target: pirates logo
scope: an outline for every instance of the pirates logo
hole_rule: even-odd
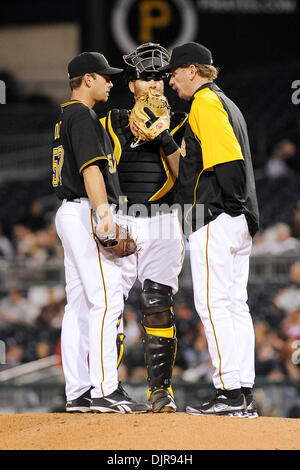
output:
[[[140,44],[150,42],[164,44],[164,47],[171,49],[180,44],[194,40],[196,37],[198,29],[198,16],[196,6],[192,0],[150,0],[115,0],[112,10],[111,19],[111,30],[115,40],[120,49],[124,53],[128,53],[135,49]],[[165,38],[168,38],[168,44],[165,44]]]

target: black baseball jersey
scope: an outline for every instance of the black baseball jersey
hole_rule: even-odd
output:
[[[95,112],[79,100],[72,100],[61,105],[61,111],[55,127],[53,144],[52,167],[52,185],[60,201],[64,199],[70,200],[81,197],[87,197],[82,174],[83,170],[88,166],[92,164],[97,164],[102,171],[105,182],[108,200],[111,203],[118,205],[121,193],[118,176],[116,162],[110,140],[105,130],[101,124]]]
[[[143,204],[150,208],[152,204],[167,204],[170,206],[174,203],[176,188],[176,179],[168,169],[162,150],[157,142],[143,142],[135,148],[131,148],[134,137],[130,130],[128,121],[129,111],[125,109],[119,110],[114,108],[106,117],[101,120],[111,138],[117,162],[121,189],[126,194],[128,201],[128,207],[133,204]],[[188,116],[184,113],[171,113],[170,132],[173,136],[179,147],[184,133],[184,126]]]
[[[234,217],[245,213],[250,233],[253,237],[258,230],[259,216],[254,177],[246,123],[239,109],[220,89],[215,83],[206,83],[194,93],[184,137],[182,141],[178,183],[178,202],[182,205],[185,216],[185,223],[190,226],[190,232],[197,230],[201,225],[205,225],[224,212]]]

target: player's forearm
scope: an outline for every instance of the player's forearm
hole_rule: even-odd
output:
[[[180,149],[177,150],[177,151],[166,157],[168,165],[171,171],[176,178],[178,178],[179,170],[180,153]]]
[[[103,176],[98,166],[94,165],[91,165],[84,170],[83,174],[84,182],[87,194],[92,205],[98,215],[100,219],[99,223],[97,225],[95,230],[98,237],[102,238],[106,236],[115,236],[116,228],[110,208],[107,196],[106,188]]]
[[[95,165],[92,165],[83,170],[83,175],[85,188],[89,199],[93,207],[100,217],[105,217],[110,211],[104,179],[99,167]]]

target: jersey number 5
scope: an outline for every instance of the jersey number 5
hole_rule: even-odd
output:
[[[52,183],[53,187],[57,187],[57,186],[62,184],[61,177],[61,173],[63,164],[64,156],[64,151],[62,146],[61,145],[56,148],[53,149],[53,160],[52,162],[53,168]]]
[[[109,172],[112,174],[116,172],[116,160],[114,156],[114,155],[109,154],[108,156],[107,154],[108,162]]]

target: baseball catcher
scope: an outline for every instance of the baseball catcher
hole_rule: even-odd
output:
[[[133,217],[124,216],[119,219],[119,225],[130,226],[139,249],[131,256],[122,258],[123,297],[127,299],[130,290],[138,277],[142,287],[140,298],[141,318],[145,364],[147,369],[148,399],[153,413],[176,412],[176,407],[171,382],[177,347],[177,342],[173,306],[173,295],[178,291],[178,277],[181,270],[184,253],[184,247],[177,214],[171,211],[176,191],[176,170],[179,159],[179,150],[187,116],[183,113],[172,113],[167,99],[164,95],[164,79],[168,76],[160,72],[160,68],[169,63],[169,52],[159,44],[147,43],[140,46],[131,53],[123,57],[126,66],[125,81],[135,101],[131,109],[113,109],[101,121],[111,138],[118,167],[118,171],[122,192],[127,195],[129,211],[137,206],[145,209],[144,213],[134,213]],[[175,235],[170,239],[144,237],[146,232],[150,234],[158,227],[167,227],[167,232]],[[162,214],[153,208],[160,205],[171,208]]]

